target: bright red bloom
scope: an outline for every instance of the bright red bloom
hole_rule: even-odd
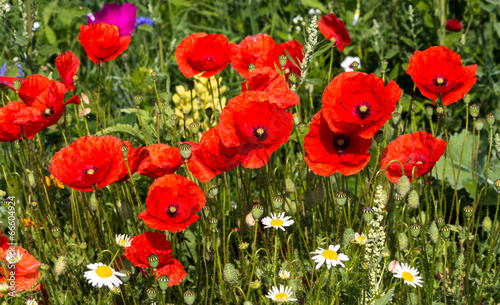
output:
[[[206,183],[219,174],[234,169],[237,165],[241,163],[244,157],[238,153],[237,147],[225,147],[222,143],[217,131],[216,126],[203,133],[199,144],[194,143],[190,143],[192,150],[191,156],[188,162],[189,169],[194,176],[199,180]]]
[[[349,34],[345,26],[343,21],[337,18],[332,12],[327,15],[323,15],[320,19],[318,25],[319,31],[328,39],[334,42],[334,46],[336,46],[342,52],[346,45],[350,45],[351,39]]]
[[[449,105],[463,98],[466,93],[468,93],[477,80],[476,73],[478,65],[462,66],[460,55],[454,52],[447,47],[443,46],[437,46],[431,47],[423,51],[415,51],[410,60],[407,72],[412,78],[416,85],[424,96],[435,101],[440,94],[444,105]]]
[[[84,49],[89,59],[93,61],[96,64],[100,64],[98,63],[116,59],[119,55],[127,49],[131,41],[131,36],[120,36],[119,30],[116,26],[103,23],[97,23],[99,24],[83,25],[80,26],[80,32],[78,38]]]
[[[127,141],[122,141],[122,151],[116,153],[118,154],[123,152],[123,146],[127,147],[127,153],[126,151],[128,167],[127,169],[127,164],[123,163],[123,167],[118,182],[124,181],[129,178],[129,168],[131,174],[136,173],[140,167],[144,164],[149,157],[149,152],[146,148],[141,146],[136,148],[132,147],[131,143]]]
[[[304,147],[306,151],[305,160],[310,169],[316,174],[326,177],[338,172],[345,176],[356,174],[366,166],[370,159],[369,149],[372,143],[372,139],[365,139],[354,133],[335,132],[330,129],[327,122],[323,116],[320,110],[313,118],[310,127],[309,132],[304,139]]]
[[[90,136],[86,136],[76,140],[68,146],[60,150],[53,156],[50,166],[50,171],[55,178],[74,189],[89,192],[93,191],[92,186],[96,185],[99,189],[118,181],[122,172],[124,165],[124,160],[122,152],[122,143],[118,138],[111,136],[104,136],[100,137]]]
[[[41,271],[37,270],[41,264],[34,256],[27,252],[24,248],[16,246],[12,246],[5,250],[0,247],[0,260],[6,261],[7,257],[16,257],[20,261],[15,267],[15,278],[14,282],[16,287],[15,292],[18,293],[24,291],[28,291],[39,290],[41,285],[38,282],[41,276]],[[10,278],[10,270],[6,268],[0,268],[0,283],[7,283],[8,286],[11,282],[7,280]],[[12,247],[15,253],[9,251]],[[0,293],[0,297],[2,297],[3,293]]]
[[[23,103],[19,101],[14,101],[6,104],[5,107],[0,107],[0,142],[6,142],[15,140],[21,138],[22,134],[22,130],[20,125],[13,123],[15,119],[18,112],[27,106]]]
[[[299,104],[300,101],[298,96],[293,91],[289,89],[283,77],[274,69],[267,67],[256,69],[250,73],[248,75],[247,81],[242,83],[242,91],[265,91],[269,96],[270,103],[276,103],[281,108],[287,110],[294,106]]]
[[[41,75],[36,74],[27,77],[22,84],[18,91],[19,98],[29,106],[30,106],[34,103],[34,99],[47,89],[51,84],[53,87],[55,82],[46,77]],[[65,87],[57,87],[63,91],[63,94],[66,93]]]
[[[184,230],[200,218],[195,214],[205,206],[205,195],[198,185],[184,177],[176,174],[172,174],[163,176],[154,181],[149,190],[146,200],[147,210],[139,214],[139,219],[142,219],[151,228],[158,230],[167,230],[175,233]]]
[[[21,83],[24,82],[24,79],[15,77],[12,77],[0,76],[0,88],[7,87],[14,91],[14,81],[17,80],[21,81]]]
[[[270,155],[280,147],[282,143],[287,142],[292,131],[293,127],[293,115],[278,107],[275,103],[271,103],[268,96],[265,92],[255,91],[247,91],[231,99],[221,113],[220,120],[217,130],[223,145],[227,147],[237,147],[239,154],[246,155],[243,161],[243,166],[247,168],[259,168],[263,166],[268,162]]]
[[[181,262],[175,258],[171,258],[165,265],[160,268],[157,268],[157,277],[158,279],[161,275],[165,275],[169,277],[169,287],[180,284],[186,276],[187,274]]]
[[[423,131],[402,135],[390,143],[384,150],[381,157],[381,168],[383,171],[392,160],[399,160],[403,165],[404,169],[404,173],[411,181],[413,169],[415,168],[415,176],[419,177],[431,172],[435,164],[445,152],[447,143],[443,140],[434,138],[430,133]],[[399,162],[391,162],[386,171],[386,177],[392,182],[397,183],[402,175],[402,170]]]
[[[55,65],[63,82],[68,89],[68,90],[73,91],[74,89],[74,81],[73,77],[78,71],[80,65],[80,61],[76,55],[69,51],[65,51],[58,56],[55,61]]]
[[[175,172],[183,163],[178,147],[171,147],[165,144],[153,144],[145,147],[149,152],[149,157],[144,160],[139,168],[137,172],[142,175],[155,179],[167,174],[171,174]]]
[[[234,55],[231,61],[232,66],[241,76],[246,78],[248,76],[249,72],[248,66],[253,63],[257,69],[262,67],[262,61],[268,51],[272,49],[276,44],[272,37],[266,34],[260,33],[254,36],[247,36],[238,46],[237,52]]]
[[[190,78],[202,72],[204,72],[201,76],[208,78],[218,73],[225,68],[238,48],[235,43],[228,43],[228,38],[221,34],[194,33],[187,37],[177,46],[175,54],[179,69],[185,77]]]
[[[288,82],[289,73],[296,73],[299,77],[301,73],[300,69],[300,65],[303,59],[303,47],[301,43],[294,40],[292,40],[287,42],[277,45],[266,54],[262,61],[262,65],[270,68],[276,71],[276,66],[281,69],[281,66],[279,61],[279,57],[286,54],[285,50],[288,52],[295,63],[293,63],[287,56],[287,61],[283,69],[282,69]]]
[[[0,248],[4,250],[8,250],[7,249],[9,246],[9,241],[8,237],[2,235],[2,233],[0,230]]]
[[[150,268],[150,265],[147,259],[150,255],[154,254],[158,256],[158,268],[165,266],[172,258],[171,254],[172,250],[171,243],[166,238],[165,233],[159,232],[145,232],[145,233],[132,237],[131,246],[125,248],[124,256],[136,267]]]
[[[458,31],[462,30],[462,27],[461,22],[457,19],[448,19],[446,23],[446,29],[450,31],[458,32]]]
[[[396,102],[401,98],[402,92],[398,85],[393,81],[389,82],[385,88],[383,80],[375,75],[355,71],[342,73],[334,78],[326,88],[323,94],[322,100],[323,104],[322,113],[330,128],[335,132],[349,133],[356,132],[362,137],[367,139],[372,138],[377,131],[390,119],[395,108]]]

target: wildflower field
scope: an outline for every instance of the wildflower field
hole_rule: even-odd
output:
[[[1,94],[0,117],[0,304],[162,304],[225,304],[386,305],[500,304],[500,137],[498,133],[500,56],[499,0],[322,1],[316,0],[169,0],[110,3],[86,0],[0,0],[0,86]]]

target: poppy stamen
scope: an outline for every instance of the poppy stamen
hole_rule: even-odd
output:
[[[435,86],[439,86],[446,87],[448,82],[448,81],[447,77],[439,75],[438,75],[434,77],[433,81],[432,81]]]
[[[263,141],[266,139],[267,139],[268,134],[267,127],[259,125],[253,127],[252,132],[253,136],[255,136],[259,141]]]
[[[353,108],[354,112],[355,115],[362,119],[364,119],[370,115],[372,111],[372,108],[370,104],[364,101],[358,104]]]
[[[342,134],[334,136],[334,139],[333,144],[338,154],[341,154],[344,150],[348,148],[350,143],[350,138]]]
[[[49,106],[43,111],[42,112],[41,116],[45,118],[48,118],[49,117],[54,113],[53,106]]]
[[[180,212],[179,208],[179,204],[174,203],[167,206],[165,210],[166,210],[167,215],[172,218],[176,216]]]
[[[97,171],[97,167],[92,165],[90,166],[85,166],[83,170],[83,174],[89,175],[93,175]]]

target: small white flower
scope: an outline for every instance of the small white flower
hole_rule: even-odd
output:
[[[40,28],[40,23],[38,22],[34,22],[33,25],[33,31],[35,31]]]
[[[367,239],[366,235],[363,232],[361,235],[356,232],[354,236],[354,240],[356,244],[362,245],[366,244],[368,240]]]
[[[124,234],[120,234],[115,236],[115,241],[117,245],[124,248],[132,246],[131,245],[131,241],[134,239],[130,237],[129,236]]]
[[[116,276],[125,276],[125,274],[116,271],[110,267],[101,263],[96,263],[94,264],[90,264],[86,266],[91,270],[85,272],[84,276],[92,286],[100,288],[104,285],[108,287],[109,289],[113,289],[113,287],[119,287],[123,282]]]
[[[316,9],[316,14],[321,14],[321,10],[320,9]]]
[[[412,267],[409,264],[403,263],[396,265],[395,270],[393,276],[397,278],[402,278],[406,284],[410,285],[415,288],[416,288],[416,286],[422,287],[422,277],[418,276],[419,273],[417,269]]]
[[[310,15],[314,15],[315,13],[315,9],[313,8],[311,8],[308,13]]]
[[[266,216],[266,217],[262,219],[262,223],[264,226],[264,228],[268,228],[272,227],[276,229],[281,228],[284,232],[285,230],[284,226],[285,227],[287,227],[293,224],[295,222],[292,220],[288,220],[292,217],[288,216],[285,217],[285,213],[284,212],[279,214],[272,213],[270,217]]]
[[[273,301],[281,303],[293,301],[297,301],[297,299],[295,299],[291,298],[293,294],[291,287],[285,287],[284,285],[280,285],[280,288],[273,286],[266,296],[268,298],[272,299]]]
[[[26,302],[26,305],[38,305],[38,302],[36,300],[30,299]]]
[[[350,260],[347,255],[336,252],[340,249],[340,245],[335,245],[337,246],[330,245],[327,250],[319,248],[315,251],[309,254],[318,254],[312,258],[317,264],[315,269],[318,269],[326,262],[328,270],[333,266],[340,265],[345,268],[345,265],[341,262]]]
[[[278,276],[279,274],[279,277],[284,280],[285,280],[289,279],[291,274],[290,273],[289,271],[284,270],[280,270]]]
[[[299,22],[303,20],[303,19],[304,18],[299,15],[296,16],[296,17],[292,19],[292,20],[294,24],[298,24]]]
[[[359,57],[355,57],[347,56],[341,64],[341,67],[344,68],[345,72],[347,72],[354,71],[354,70],[351,65],[352,65],[353,62],[357,62],[358,64],[358,68],[361,68],[360,59]]]

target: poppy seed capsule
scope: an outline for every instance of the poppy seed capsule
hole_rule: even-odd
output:
[[[55,226],[51,228],[51,231],[55,239],[59,238],[60,236],[60,227],[56,226]]]
[[[410,225],[410,232],[412,236],[412,237],[417,238],[419,236],[421,227],[420,224],[416,223],[414,223]]]
[[[210,107],[209,107],[205,109],[205,113],[209,119],[212,117],[213,113],[213,109]]]
[[[445,225],[440,228],[440,230],[442,235],[445,239],[449,238],[451,233],[451,229],[449,225]]]
[[[377,144],[380,144],[384,139],[384,132],[381,130],[379,130],[375,133],[374,138]]]
[[[140,105],[142,102],[143,96],[140,94],[134,94],[133,98],[134,100],[134,104],[135,102],[136,106],[140,106]]]
[[[69,114],[66,114],[65,118],[67,123],[70,125],[73,117],[72,114],[68,113]]]
[[[355,71],[358,71],[359,67],[359,63],[357,61],[353,61],[351,64],[351,68]],[[334,39],[333,37],[332,40]]]
[[[400,124],[401,120],[401,114],[397,112],[395,112],[392,114],[391,121],[394,127],[398,126]]]
[[[373,216],[374,211],[373,209],[369,207],[366,207],[362,210],[363,214],[363,220],[364,218],[365,222],[369,223],[373,220],[374,214]]]
[[[444,217],[440,216],[438,217],[437,217],[435,221],[439,229],[440,228],[443,226],[444,226],[445,222],[445,221]]]
[[[124,158],[126,159],[128,155],[128,147],[126,145],[122,145],[122,153]]]
[[[343,191],[339,191],[335,193],[335,200],[338,206],[339,205],[340,207],[344,206],[347,201],[347,194]]]
[[[483,120],[479,119],[477,119],[474,124],[475,130],[478,132],[482,131],[483,127],[484,127],[484,123]]]
[[[151,71],[150,75],[153,81],[156,81],[157,79],[157,72],[155,71]]]
[[[14,80],[13,85],[14,90],[17,91],[19,90],[22,84],[22,83],[19,79],[15,79],[17,80]]]
[[[179,148],[180,154],[183,159],[189,159],[191,155],[192,151],[191,145],[187,143],[182,143]]]
[[[173,114],[169,117],[171,127],[175,127],[177,125],[178,117],[177,115]]]
[[[396,205],[399,205],[403,199],[404,197],[400,194],[396,192],[394,195],[394,198],[393,196]]]
[[[152,254],[148,256],[147,259],[151,268],[156,268],[158,267],[159,259],[158,255]]]
[[[387,69],[388,65],[388,61],[386,59],[382,59],[384,60],[381,60],[381,70],[385,72]]]
[[[298,129],[301,134],[303,134],[307,131],[307,127],[306,123],[302,122],[300,122],[297,126]]]
[[[162,275],[158,277],[159,287],[162,291],[166,291],[169,285],[170,278],[169,277],[165,275]]]
[[[196,294],[191,290],[188,290],[184,292],[184,300],[187,305],[192,305],[194,302],[196,298]]]
[[[253,206],[252,211],[252,215],[254,219],[259,219],[263,216],[264,210],[263,206],[259,204],[257,204]]]
[[[429,118],[432,117],[434,110],[432,106],[427,106],[425,110],[426,112],[426,114]]]
[[[468,93],[464,95],[463,100],[466,105],[468,105],[470,102],[470,94]]]
[[[256,67],[255,64],[252,63],[248,65],[248,70],[250,74],[253,70],[255,70]]]
[[[466,217],[469,218],[471,218],[473,213],[474,209],[471,205],[466,205],[463,209],[464,212]]]
[[[217,218],[213,217],[209,219],[209,223],[213,230],[214,229],[218,226],[217,225],[218,221]]]
[[[130,280],[132,273],[131,274],[130,270],[126,269],[121,269],[120,272],[121,273],[125,275],[125,276],[120,277],[120,278],[124,284],[128,282]]]
[[[282,206],[284,201],[283,197],[279,195],[275,195],[273,198],[273,199],[272,203],[274,208],[276,209],[280,209]]]
[[[473,104],[469,106],[469,108],[470,114],[472,118],[477,118],[479,114],[480,108],[477,104]]]
[[[197,134],[200,130],[200,124],[198,122],[194,121],[189,125],[191,131],[193,134]]]
[[[297,74],[292,72],[292,73],[289,74],[289,81],[293,84],[295,84],[297,80]]]
[[[155,287],[149,287],[147,290],[147,295],[150,300],[152,300],[156,299],[156,291]]]
[[[495,118],[496,119],[494,114],[492,113],[488,113],[485,117],[488,124],[491,129],[495,122]]]
[[[286,55],[284,54],[283,54],[279,56],[279,63],[282,69],[286,66],[287,62],[287,60],[288,60]]]
[[[494,185],[495,186],[497,191],[500,192],[500,179],[496,179],[498,180],[495,180]]]

